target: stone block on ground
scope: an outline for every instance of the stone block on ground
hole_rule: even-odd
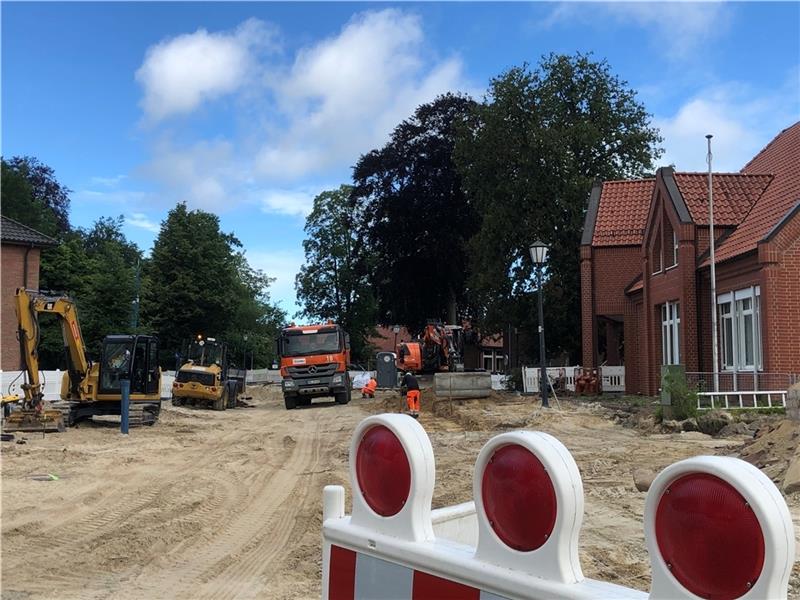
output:
[[[724,428],[733,422],[733,417],[729,414],[725,412],[717,410],[713,410],[700,414],[697,419],[698,425],[700,431],[709,435],[716,436]]]
[[[657,472],[646,469],[635,469],[633,472],[633,478],[636,489],[641,492],[645,492],[648,491],[654,480],[657,475]]]
[[[784,492],[788,494],[800,491],[800,450],[797,450],[790,462],[784,477],[782,488]]]
[[[790,387],[787,394],[786,405],[786,413],[788,418],[796,421],[800,421],[800,382]]]
[[[492,394],[491,374],[486,372],[455,372],[453,373],[436,373],[434,376],[434,392],[437,397],[442,398],[466,399],[473,398],[487,398]]]

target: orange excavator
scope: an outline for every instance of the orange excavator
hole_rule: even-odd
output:
[[[464,370],[463,358],[464,348],[464,331],[461,326],[447,325],[435,320],[429,320],[425,328],[416,341],[401,343],[396,347],[397,365],[400,370],[425,373],[432,373],[443,371],[455,372]]]

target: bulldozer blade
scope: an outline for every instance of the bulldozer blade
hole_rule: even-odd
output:
[[[46,410],[39,412],[32,410],[18,410],[11,413],[3,422],[3,432],[19,431],[24,432],[65,432],[65,426],[62,411],[54,410]]]

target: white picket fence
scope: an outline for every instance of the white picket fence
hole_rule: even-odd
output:
[[[602,366],[601,370],[602,378],[602,391],[620,393],[625,391],[625,366]],[[581,369],[581,365],[561,367],[547,367],[547,375],[554,387],[559,378],[564,378],[565,389],[571,392],[575,392],[575,373]],[[525,393],[538,393],[540,389],[540,367],[523,367],[523,388]]]

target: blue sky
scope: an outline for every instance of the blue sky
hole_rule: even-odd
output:
[[[99,216],[125,215],[125,234],[147,252],[167,211],[178,201],[219,214],[224,228],[242,240],[251,263],[277,278],[271,295],[292,313],[295,309],[293,278],[302,263],[303,219],[316,193],[347,182],[359,155],[386,142],[388,133],[418,105],[445,91],[463,91],[482,98],[491,77],[526,61],[534,65],[546,52],[592,52],[635,89],[665,137],[663,164],[674,163],[679,170],[705,170],[705,133],[714,133],[715,170],[737,170],[783,128],[800,119],[800,3],[190,3],[2,3],[2,155],[32,155],[54,168],[59,180],[73,190],[71,220],[75,226],[89,226]]]

